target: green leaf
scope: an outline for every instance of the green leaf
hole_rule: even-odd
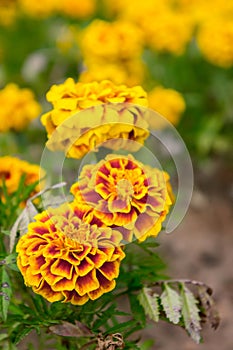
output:
[[[152,349],[152,348],[154,344],[154,340],[149,339],[149,340],[144,341],[140,346],[140,350],[148,350]]]
[[[154,294],[151,288],[144,287],[141,291],[138,296],[138,299],[143,308],[144,308],[146,315],[150,317],[150,319],[156,322],[160,321],[159,320],[159,311],[158,296],[155,292]]]
[[[7,320],[7,316],[8,310],[10,304],[10,300],[12,293],[11,285],[9,277],[6,270],[4,266],[2,266],[1,271],[1,288],[0,305],[0,309],[3,321],[5,322]]]
[[[137,321],[135,320],[131,320],[129,321],[125,321],[127,322],[120,323],[112,327],[107,329],[107,330],[104,334],[104,335],[116,333],[120,333],[124,332],[128,329],[131,329],[136,325]]]
[[[3,333],[1,334],[0,335],[0,341],[4,340],[8,338],[8,334],[4,333]]]
[[[37,329],[35,330],[39,331],[39,327],[34,325],[35,326],[27,326],[20,324],[14,331],[13,335],[11,341],[12,339],[13,344],[16,345],[23,339],[34,329]]]
[[[110,320],[113,315],[115,315],[116,308],[116,304],[112,304],[109,308],[100,313],[99,317],[95,322],[92,329],[93,329],[94,332],[99,330],[100,327],[104,325],[105,327],[107,324],[108,320]]]
[[[160,297],[163,308],[166,315],[170,322],[175,323],[173,324],[178,324],[181,316],[181,310],[182,306],[181,303],[181,299],[178,293],[173,289],[166,283],[164,283],[164,290]]]
[[[140,303],[138,297],[134,294],[129,294],[129,298],[131,310],[133,315],[134,319],[138,321],[142,324],[143,327],[145,327],[146,322],[146,318],[145,311],[143,307]]]
[[[198,302],[195,298],[191,291],[186,287],[184,283],[182,283],[181,286],[182,308],[182,314],[184,322],[185,327],[187,331],[191,337],[195,342],[199,344],[201,339],[200,330],[201,332],[200,318],[199,314],[199,310],[197,306]]]

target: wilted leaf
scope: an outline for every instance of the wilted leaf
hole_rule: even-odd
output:
[[[182,314],[186,330],[187,330],[191,337],[196,343],[200,343],[201,337],[200,332],[201,328],[200,321],[199,310],[197,306],[198,302],[195,298],[191,291],[186,287],[184,283],[181,284],[182,307]]]
[[[178,324],[179,321],[181,316],[181,309],[182,307],[180,295],[166,283],[164,283],[164,290],[160,297],[163,308],[165,313],[167,317],[172,323],[177,324]]]
[[[155,292],[153,295],[153,292],[151,288],[148,288],[144,287],[141,291],[138,296],[138,299],[143,308],[144,308],[146,315],[150,317],[152,321],[158,322],[159,320],[159,313],[158,296]]]
[[[75,321],[75,324],[70,323],[65,321],[64,321],[60,324],[56,325],[49,327],[49,328],[51,332],[61,336],[72,337],[78,337],[76,338],[83,337],[90,337],[92,334],[88,328],[83,324],[77,321]]]
[[[214,329],[217,329],[219,325],[220,321],[220,319],[217,309],[216,311],[215,303],[212,297],[208,292],[208,288],[205,286],[198,286],[198,292],[201,303],[205,311],[206,316],[208,319],[211,325]]]

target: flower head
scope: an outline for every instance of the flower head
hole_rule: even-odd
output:
[[[153,89],[148,95],[149,107],[153,109],[159,113],[174,125],[177,125],[179,121],[181,116],[185,109],[185,102],[183,97],[177,90],[163,88],[162,86],[158,86]],[[163,121],[158,120],[155,118],[150,118],[147,120],[151,128],[156,129],[163,126]]]
[[[3,88],[0,92],[0,103],[1,107],[0,112],[0,132],[5,132],[9,130],[14,130],[19,131],[26,127],[29,123],[33,119],[37,118],[40,113],[41,109],[40,105],[35,101],[34,96],[31,90],[27,89],[20,89],[16,84],[10,83]]]
[[[76,18],[85,18],[91,16],[94,12],[96,8],[96,0],[84,0],[86,1],[78,0],[60,0],[59,3],[58,8],[59,6],[59,12],[62,14],[68,15],[68,16]]]
[[[3,178],[9,195],[17,190],[23,175],[25,177],[24,184],[26,185],[30,185],[37,182],[39,179],[39,173],[44,174],[44,171],[38,165],[32,164],[14,157],[8,156],[0,157],[0,192],[3,185]],[[40,191],[41,184],[35,187],[33,194],[34,194]]]
[[[21,11],[25,13],[26,15],[34,17],[40,17],[45,18],[50,16],[56,12],[58,7],[58,4],[57,0],[43,0],[39,1],[27,0],[18,0]]]
[[[5,27],[9,26],[13,24],[17,16],[17,5],[16,1],[13,1],[1,0],[0,5],[0,25]]]
[[[33,291],[41,295],[50,302],[59,301],[68,302],[78,305],[82,305],[90,299],[93,300],[98,298],[103,294],[110,291],[115,288],[115,280],[118,276],[120,264],[125,255],[120,245],[122,237],[121,233],[104,226],[101,220],[95,217],[90,208],[84,205],[65,204],[55,209],[50,208],[35,217],[36,221],[29,224],[28,233],[20,238],[16,249],[18,253],[17,264],[24,278],[26,285],[32,287]]]
[[[131,241],[135,237],[141,241],[145,240],[149,236],[156,236],[161,229],[161,225],[167,214],[172,203],[173,197],[169,181],[169,177],[167,173],[143,164],[130,155],[126,156],[112,154],[108,156],[103,160],[94,165],[88,165],[84,166],[80,175],[79,181],[71,187],[71,192],[74,196],[77,203],[84,203],[93,208],[94,214],[108,226],[117,227],[126,229],[124,236],[125,241]]]
[[[232,46],[233,38],[233,23],[232,19],[222,18],[224,19],[218,18],[220,19],[211,20],[203,24],[199,29],[197,37],[197,42],[200,49],[204,57],[210,62],[215,65],[226,68],[233,66],[233,44]]]
[[[139,86],[128,88],[124,85],[115,85],[109,81],[103,81],[99,83],[75,83],[72,78],[65,80],[65,83],[51,88],[47,95],[47,99],[53,104],[54,109],[42,116],[42,123],[46,128],[49,136],[48,147],[53,150],[59,149],[66,150],[68,157],[79,158],[89,151],[106,141],[113,139],[124,140],[136,140],[138,149],[148,136],[147,123],[143,117],[143,111],[134,106],[123,105],[126,103],[131,103],[145,105],[147,103],[145,91]],[[115,149],[117,143],[109,142],[104,146]],[[81,113],[76,113],[84,109]],[[56,134],[52,134],[56,129]]]
[[[94,61],[97,59],[103,59],[113,61],[118,61],[132,58],[133,57],[139,57],[142,52],[143,42],[143,38],[142,33],[136,25],[129,21],[120,20],[113,22],[108,22],[96,19],[89,26],[85,28],[82,34],[81,45],[85,61]]]

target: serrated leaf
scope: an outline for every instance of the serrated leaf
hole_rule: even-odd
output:
[[[144,309],[145,310],[145,314],[150,317],[150,319],[156,322],[160,321],[159,320],[159,313],[158,296],[155,292],[154,294],[151,288],[144,287],[141,291],[138,296],[138,299],[140,303]]]
[[[200,318],[199,314],[199,310],[197,306],[198,302],[191,291],[186,287],[184,283],[182,283],[181,286],[182,308],[182,314],[184,322],[185,327],[187,331],[191,337],[195,342],[199,344],[201,339],[200,330],[201,332]]]
[[[11,285],[10,280],[5,268],[3,267],[2,266],[1,275],[1,287],[0,304],[0,308],[2,316],[2,318],[4,322],[7,320],[7,316],[8,310],[10,304],[10,300],[12,293]]]
[[[202,285],[198,286],[198,293],[200,300],[205,312],[206,316],[208,319],[212,327],[212,328],[217,329],[219,325],[220,321],[220,319],[217,309],[216,311],[215,303],[212,297],[208,291],[208,288],[205,286],[200,286]]]
[[[173,324],[178,324],[181,316],[181,309],[182,307],[180,295],[166,283],[164,283],[164,290],[160,297],[162,306],[166,315],[170,322],[175,323]]]
[[[28,200],[26,206],[17,219],[11,229],[10,236],[10,252],[14,251],[13,250],[17,234],[18,230],[20,233],[21,236],[27,232],[27,228],[30,222],[33,221],[34,216],[39,212],[37,210],[30,200]]]

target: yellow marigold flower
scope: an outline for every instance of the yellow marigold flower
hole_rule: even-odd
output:
[[[124,103],[131,103],[141,105],[147,105],[146,93],[140,86],[136,86],[129,88],[124,85],[115,85],[109,81],[105,81],[90,83],[75,83],[73,79],[69,78],[62,85],[54,85],[47,94],[48,101],[52,103],[54,108],[53,110],[43,115],[41,120],[48,133],[49,140],[47,145],[52,150],[66,150],[68,157],[78,158],[107,140],[114,139],[134,140],[138,142],[131,145],[140,148],[140,146],[148,136],[147,123],[143,118],[142,113],[139,108],[124,106]],[[95,106],[95,108],[90,108],[84,112],[76,114],[80,110]],[[115,147],[105,143],[105,146],[115,149]],[[51,135],[56,129],[56,133],[52,138]],[[74,142],[72,148],[70,141]],[[114,105],[114,102],[121,105]]]
[[[216,19],[205,23],[200,27],[197,36],[197,42],[200,49],[204,57],[210,62],[215,65],[226,68],[233,66],[233,21],[224,19]]]
[[[89,26],[84,29],[82,34],[81,41],[81,46],[84,57],[86,61],[90,60],[92,61],[96,59],[103,59],[113,61],[118,61],[124,59],[131,59],[136,56],[140,56],[142,50],[143,42],[143,38],[141,30],[134,24],[130,22],[121,20],[113,22],[108,22],[96,19]]]
[[[9,194],[13,193],[17,190],[22,176],[25,176],[25,185],[29,185],[39,181],[40,171],[42,176],[46,173],[37,165],[28,163],[28,162],[19,159],[15,157],[7,156],[3,156],[5,157],[0,157],[0,193],[3,185],[3,178],[5,181],[6,187]],[[38,184],[35,189],[33,194],[39,192],[41,185]]]
[[[125,84],[128,86],[133,86],[139,84],[141,84],[144,78],[145,71],[145,67],[141,59],[129,59],[131,60],[126,60],[119,62],[113,62],[109,63],[103,60],[99,61],[97,59],[94,63],[88,62],[86,68],[80,75],[79,80],[82,82],[89,83],[93,81],[97,81],[99,82],[105,80],[109,80],[116,84]]]
[[[207,21],[211,20],[214,18],[224,18],[226,19],[232,17],[233,13],[233,1],[211,0],[211,12],[210,9],[210,3],[205,0],[178,0],[177,5],[181,11],[189,15],[193,20],[197,24],[203,24]]]
[[[155,168],[145,165],[138,161],[131,155],[126,156],[111,154],[95,165],[88,165],[84,166],[80,175],[79,181],[71,186],[71,192],[74,196],[76,202],[86,204],[92,208],[96,216],[103,221],[105,225],[122,228],[126,229],[124,236],[125,240],[131,242],[135,238],[143,241],[150,236],[157,236],[161,229],[161,225],[165,218],[172,203],[173,197],[168,174]]]
[[[17,245],[16,250],[18,253],[17,264],[24,278],[26,285],[32,287],[33,291],[41,295],[51,302],[60,301],[80,305],[86,303],[89,299],[94,300],[98,298],[103,294],[108,292],[114,289],[116,284],[115,280],[118,276],[120,264],[125,255],[120,245],[122,237],[121,233],[108,227],[104,227],[102,222],[93,215],[89,213],[89,208],[81,205],[76,206],[72,204],[65,204],[55,209],[50,208],[35,217],[35,221],[28,225],[28,233],[21,237]]]
[[[59,12],[66,15],[77,18],[85,18],[90,16],[93,15],[96,9],[96,0],[84,0],[86,1],[80,0],[60,0],[59,3]]]
[[[39,113],[40,115],[41,108],[34,98],[34,95],[32,91],[26,88],[20,89],[16,84],[10,83],[3,88],[0,92],[0,103],[1,107],[0,112],[0,132],[5,132],[9,130],[14,130],[19,131],[26,127],[30,122],[32,120],[38,117]]]
[[[56,12],[58,7],[58,3],[57,0],[42,0],[38,1],[34,0],[18,0],[21,11],[28,15],[28,16],[37,17],[48,17],[55,13]]]
[[[0,26],[9,26],[14,23],[15,19],[17,15],[17,10],[16,1],[2,0],[0,2]]]
[[[177,125],[179,121],[181,116],[185,109],[185,102],[183,97],[180,93],[175,90],[171,89],[167,89],[160,86],[156,86],[148,95],[149,107],[157,112],[167,119],[174,125]],[[154,118],[147,119],[149,124],[153,129],[157,129],[159,127],[163,127],[163,120],[158,119]]]
[[[144,25],[144,29],[146,34],[146,39],[148,44],[151,48],[156,50],[160,52],[166,52],[171,53],[177,55],[183,54],[189,41],[191,40],[193,32],[193,22],[187,14],[178,13],[171,11],[167,11],[159,14],[153,21],[149,21],[145,19]]]

